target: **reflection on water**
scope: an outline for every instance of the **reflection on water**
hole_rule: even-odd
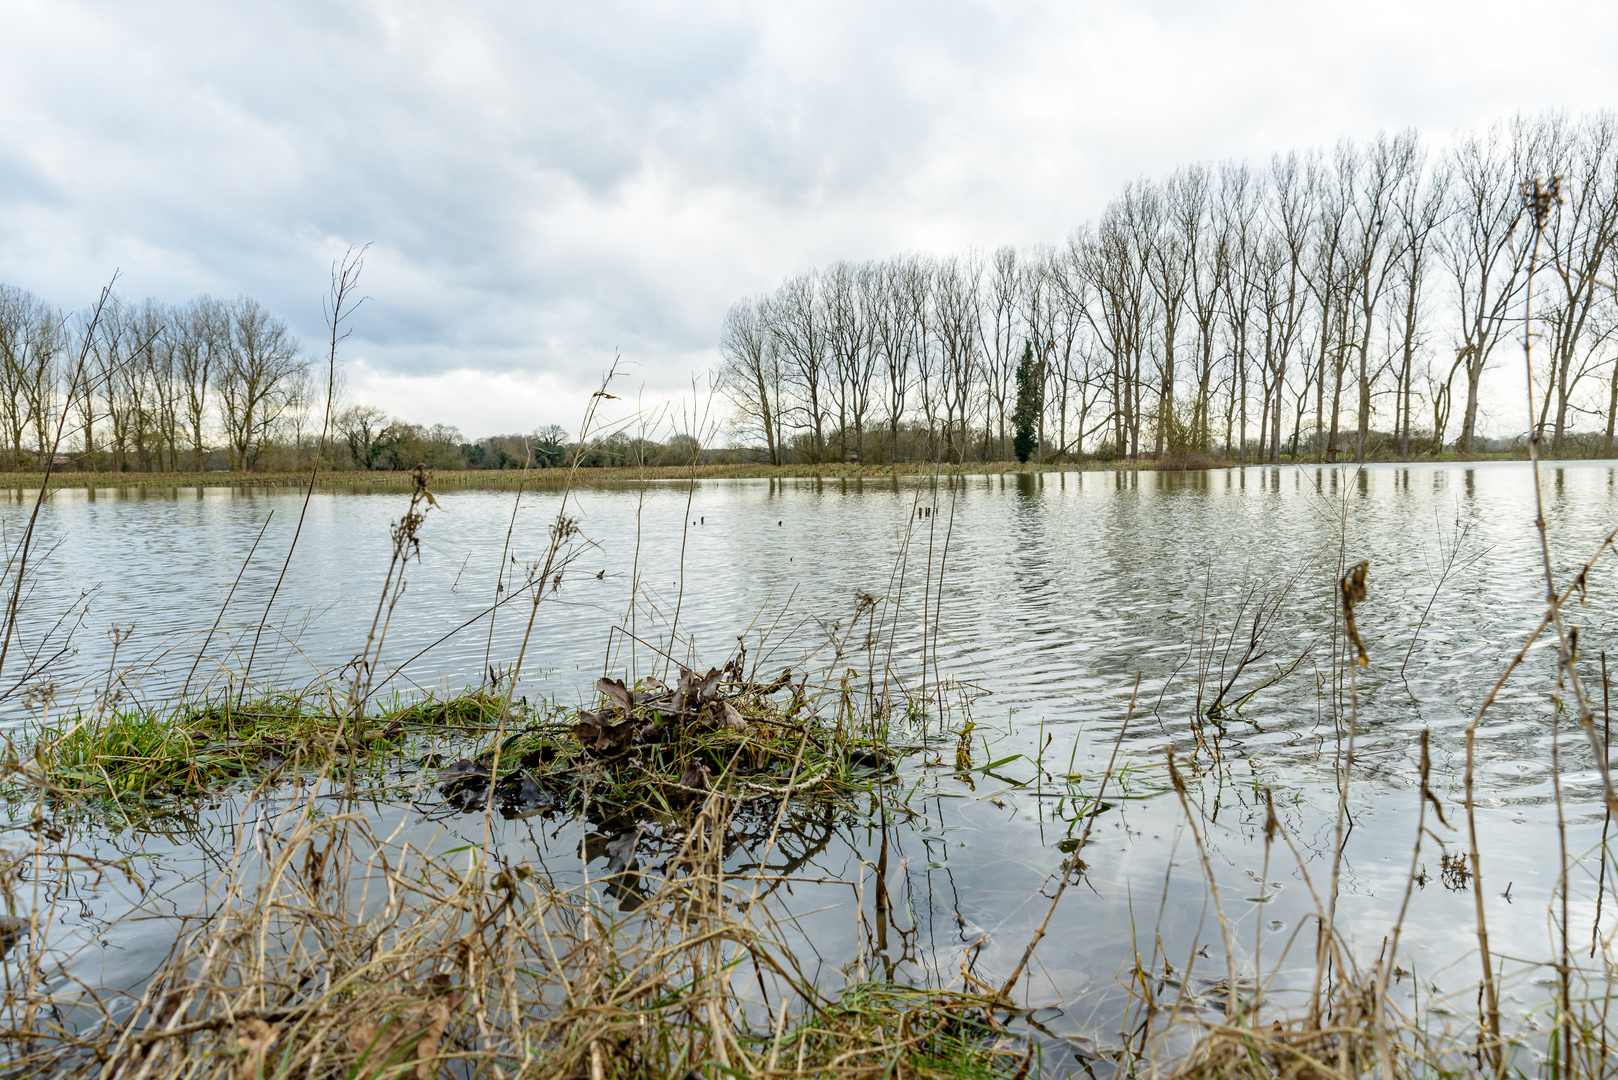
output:
[[[1540,619],[1543,589],[1527,466],[1498,465],[1263,468],[1194,473],[1107,472],[969,477],[950,487],[915,479],[726,481],[582,491],[571,506],[589,542],[542,605],[524,666],[523,693],[578,702],[605,664],[630,677],[660,671],[659,651],[720,663],[742,637],[761,672],[818,667],[915,690],[945,678],[955,707],[970,703],[972,765],[1002,760],[991,772],[955,773],[953,740],[908,758],[892,788],[908,793],[912,816],[888,821],[870,805],[800,810],[769,859],[769,900],[830,977],[855,957],[885,977],[959,985],[961,969],[990,984],[1010,971],[1045,912],[1054,871],[1136,695],[1121,753],[1130,765],[1085,854],[1085,888],[1068,890],[1024,990],[1056,1034],[1117,1037],[1125,966],[1152,952],[1182,969],[1220,939],[1179,803],[1168,790],[1163,747],[1178,747],[1243,956],[1312,964],[1312,941],[1294,942],[1329,871],[1349,718],[1334,609],[1340,567],[1368,558],[1370,596],[1356,614],[1373,662],[1357,674],[1358,722],[1339,920],[1361,955],[1374,958],[1404,892],[1418,810],[1414,780],[1418,732],[1431,730],[1436,792],[1446,807],[1460,798],[1461,735],[1488,686]],[[45,507],[21,643],[43,670],[7,659],[5,710],[15,723],[49,697],[56,709],[104,696],[148,704],[173,698],[197,665],[197,683],[238,686],[301,505],[296,492],[213,488],[60,492]],[[560,494],[448,490],[430,516],[384,651],[392,692],[457,689],[511,664],[523,640],[527,602],[479,618],[543,552]],[[1550,957],[1546,911],[1556,880],[1552,774],[1554,650],[1542,641],[1479,729],[1479,798],[1490,931],[1508,957]],[[249,675],[255,684],[300,683],[341,670],[362,645],[388,563],[389,527],[405,495],[317,493]],[[1438,826],[1426,845],[1406,931],[1415,995],[1472,985],[1472,887],[1446,870],[1465,838]],[[1615,523],[1614,470],[1601,463],[1548,466],[1545,509],[1561,582],[1569,581]],[[607,869],[632,822],[558,820],[542,814],[493,823],[500,849],[544,861],[562,880]],[[136,981],[166,944],[115,920],[132,900],[107,880],[63,908],[62,921],[99,940],[99,969],[74,967],[93,986]],[[1587,746],[1562,731],[1570,850],[1594,855],[1607,827]],[[442,851],[482,841],[483,816],[449,813],[427,792],[417,803],[378,806],[379,819]],[[231,833],[232,796],[179,837],[130,832],[87,844],[153,850],[196,870]],[[1600,658],[1614,631],[1611,557],[1596,562],[1576,615],[1586,679],[1601,689]],[[1598,929],[1594,873],[1572,882],[1570,920],[1587,944],[1610,931],[1612,900]],[[1304,864],[1263,845],[1265,788]],[[745,823],[727,853],[733,873],[759,869]],[[654,867],[668,843],[654,828],[631,845],[641,866]],[[29,503],[14,494],[0,516],[8,539],[25,523]],[[164,899],[179,914],[202,900],[190,883]],[[1517,988],[1519,1013],[1544,999],[1527,981]],[[877,917],[872,876],[880,864],[888,902]],[[880,599],[875,610],[854,620],[861,592]],[[195,654],[217,618],[221,624],[199,666]],[[620,883],[616,900],[633,908],[637,891]],[[1223,960],[1195,959],[1217,977]]]

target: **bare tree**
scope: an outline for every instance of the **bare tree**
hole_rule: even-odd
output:
[[[1319,461],[1335,451],[1340,409],[1342,376],[1345,362],[1345,340],[1348,335],[1344,247],[1352,207],[1358,159],[1357,150],[1345,140],[1336,147],[1330,169],[1319,156],[1308,159],[1309,185],[1316,201],[1311,258],[1307,265],[1307,279],[1318,319],[1318,348],[1315,361],[1315,421],[1313,446]],[[1328,384],[1333,389],[1330,430],[1327,435],[1325,397]]]
[[[175,369],[180,388],[180,406],[194,472],[204,468],[208,452],[205,427],[211,404],[210,394],[230,332],[228,309],[221,303],[205,295],[195,299],[187,306],[172,313],[169,332],[175,342]]]
[[[911,381],[911,364],[917,349],[918,312],[911,300],[912,290],[919,290],[924,296],[926,268],[918,257],[912,255],[882,263],[873,282],[876,292],[872,315],[874,349],[880,358],[886,391],[882,403],[888,435],[890,461],[897,461],[900,455],[899,438]]]
[[[1176,354],[1180,322],[1190,288],[1191,268],[1185,239],[1174,225],[1166,194],[1148,181],[1136,186],[1130,225],[1138,234],[1135,242],[1144,253],[1146,278],[1156,296],[1155,332],[1145,339],[1152,345],[1157,369],[1159,392],[1154,438],[1154,455],[1165,450],[1165,433],[1176,421]],[[1192,230],[1200,230],[1200,219]]]
[[[934,279],[935,314],[934,329],[939,349],[941,384],[945,412],[942,436],[945,449],[959,462],[965,461],[971,439],[971,427],[978,410],[981,376],[979,311],[977,302],[982,276],[982,265],[974,255],[963,259],[952,257],[941,261]]]
[[[120,300],[114,295],[109,300],[97,333],[92,340],[89,358],[91,384],[88,397],[92,410],[99,394],[99,414],[105,417],[110,435],[107,452],[113,471],[123,471],[127,466],[128,437],[131,421],[125,374],[133,344],[129,333],[131,326]]]
[[[1512,243],[1522,210],[1517,186],[1527,164],[1521,124],[1504,128],[1498,125],[1484,133],[1467,135],[1452,149],[1450,157],[1450,200],[1440,246],[1455,289],[1460,338],[1456,351],[1456,364],[1466,372],[1467,393],[1458,448],[1464,453],[1474,453],[1480,382],[1491,353],[1503,334],[1519,286],[1526,247]]]
[[[998,460],[1007,460],[1010,456],[1006,425],[1007,402],[1021,347],[1016,341],[1021,303],[1022,276],[1019,270],[1017,252],[1014,247],[1004,246],[993,252],[988,268],[982,315],[976,320],[980,336],[986,397],[984,460],[990,459],[989,443],[998,427]]]
[[[120,365],[113,384],[120,388],[126,411],[126,431],[135,453],[135,469],[142,472],[153,471],[153,452],[161,443],[159,393],[164,347],[165,315],[156,301],[148,299],[140,304],[122,309],[127,322],[126,335],[131,345],[129,361]]]
[[[1442,168],[1423,178],[1418,164],[1415,178],[1402,189],[1398,203],[1397,269],[1394,285],[1394,315],[1398,353],[1395,370],[1395,432],[1401,456],[1409,457],[1411,448],[1416,353],[1424,344],[1422,305],[1433,254],[1434,238],[1443,223],[1448,180]]]
[[[98,346],[94,338],[99,337],[103,328],[83,315],[77,315],[73,320],[70,347],[80,355],[82,362],[76,365],[69,377],[67,391],[72,414],[77,423],[81,449],[81,456],[84,466],[95,472],[98,468],[97,448],[95,436],[97,419],[96,364]]]
[[[226,438],[232,450],[236,468],[245,472],[254,467],[289,405],[295,377],[305,365],[298,355],[299,344],[284,323],[269,314],[256,301],[244,296],[229,308],[230,333],[217,385],[220,412]]]
[[[904,298],[914,343],[913,362],[926,431],[925,457],[931,459],[941,453],[941,439],[943,403],[941,389],[944,383],[941,370],[941,353],[935,347],[935,334],[937,299],[936,281],[939,269],[935,262],[916,260],[902,277]]]
[[[1544,237],[1549,249],[1542,289],[1535,295],[1547,330],[1545,356],[1548,368],[1542,375],[1543,394],[1535,424],[1542,431],[1553,408],[1551,451],[1558,453],[1564,449],[1569,418],[1580,382],[1596,368],[1602,351],[1618,329],[1611,312],[1612,289],[1599,281],[1618,246],[1618,159],[1613,114],[1601,113],[1574,127],[1561,116],[1544,117],[1536,126],[1533,175],[1560,176],[1563,198],[1551,215]]]
[[[776,337],[765,322],[766,304],[762,301],[748,298],[732,306],[726,314],[720,337],[720,353],[723,365],[720,385],[735,408],[738,422],[746,430],[758,430],[764,438],[770,464],[781,465],[778,421],[781,396],[782,372]]]
[[[1273,157],[1270,166],[1269,234],[1263,258],[1264,274],[1262,290],[1265,365],[1275,402],[1272,418],[1271,462],[1279,464],[1282,440],[1282,399],[1287,386],[1288,361],[1294,348],[1302,345],[1308,294],[1307,266],[1315,214],[1313,172],[1296,153]],[[1310,386],[1309,373],[1305,365],[1302,383],[1295,394],[1291,454],[1297,455],[1299,432]]]
[[[801,396],[797,410],[811,438],[811,459],[816,462],[825,461],[826,377],[829,332],[817,274],[803,273],[787,280],[770,301],[767,321],[775,337],[779,354],[784,360],[788,376]]]
[[[1156,294],[1147,281],[1148,233],[1142,218],[1139,192],[1131,185],[1107,207],[1095,231],[1082,228],[1069,239],[1068,256],[1094,299],[1085,314],[1106,357],[1114,436],[1114,450],[1119,456],[1138,457],[1140,438],[1140,377],[1149,339],[1156,324]]]
[[[1196,363],[1196,395],[1193,404],[1190,435],[1198,449],[1210,449],[1212,402],[1215,392],[1221,283],[1230,277],[1230,249],[1213,230],[1211,178],[1208,168],[1199,165],[1176,170],[1165,187],[1166,231],[1175,238],[1183,259],[1183,292],[1180,302],[1191,321],[1193,357]]]
[[[1227,165],[1220,168],[1218,197],[1215,209],[1220,257],[1215,261],[1219,270],[1210,285],[1220,300],[1216,311],[1223,316],[1227,343],[1232,366],[1232,395],[1238,406],[1227,413],[1227,432],[1231,411],[1236,414],[1238,459],[1245,464],[1248,453],[1248,379],[1252,361],[1252,335],[1263,275],[1259,210],[1265,193],[1260,180],[1247,165]],[[1271,399],[1268,384],[1261,374],[1262,403],[1257,451],[1262,457],[1268,426]],[[1199,336],[1211,343],[1212,327],[1204,328],[1199,315]],[[1199,295],[1196,306],[1200,309],[1202,301]]]
[[[1577,415],[1606,413],[1609,431],[1618,428],[1618,361],[1602,402],[1590,392],[1618,330],[1618,303],[1602,288],[1618,255],[1618,122],[1605,114],[1583,124],[1523,120],[1460,140],[1433,170],[1412,131],[1272,158],[1267,167],[1187,165],[1162,182],[1133,181],[1059,250],[1001,247],[990,255],[835,265],[795,276],[756,305],[757,326],[734,309],[721,342],[741,424],[759,434],[774,461],[789,442],[811,460],[864,452],[867,422],[880,415],[888,457],[899,458],[907,429],[927,455],[996,459],[1007,454],[1011,377],[1025,342],[1035,359],[1043,406],[1034,432],[1041,457],[1102,449],[1138,459],[1144,432],[1159,453],[1170,437],[1198,450],[1222,447],[1240,460],[1337,455],[1352,422],[1355,455],[1363,461],[1390,395],[1394,448],[1411,454],[1423,396],[1440,437],[1450,418],[1450,381],[1464,369],[1468,387],[1461,448],[1474,450],[1480,380],[1514,299],[1521,255],[1511,242],[1520,207],[1515,184],[1527,165],[1566,177],[1572,196],[1547,233],[1548,271],[1561,275],[1561,302],[1550,302],[1545,321],[1553,337],[1535,409],[1560,448]],[[1436,330],[1455,326],[1458,340],[1450,375],[1425,352]],[[1430,287],[1436,261],[1456,284],[1451,296]],[[777,390],[760,384],[772,344]]]
[[[67,348],[64,318],[37,298],[26,315],[23,347],[17,355],[18,371],[17,381],[22,393],[25,418],[34,440],[34,461],[43,470],[53,435],[53,425],[58,417],[60,400],[61,360]]]
[[[21,467],[24,443],[29,424],[27,387],[31,380],[30,372],[40,367],[39,359],[42,345],[54,352],[47,339],[42,338],[44,306],[38,298],[23,289],[8,285],[0,285],[0,426],[9,445],[12,468]]]
[[[849,434],[852,429],[855,438],[854,453],[862,457],[865,416],[869,411],[876,359],[872,338],[873,284],[870,265],[859,266],[843,261],[831,266],[821,278],[831,379],[829,384],[837,410],[839,460],[849,460]]]
[[[1416,134],[1409,130],[1390,139],[1379,134],[1362,156],[1361,180],[1354,193],[1352,230],[1346,248],[1346,301],[1356,305],[1359,335],[1353,346],[1358,361],[1356,458],[1363,463],[1370,424],[1376,368],[1371,367],[1370,350],[1376,316],[1392,280],[1397,254],[1394,245],[1399,237],[1397,211],[1403,189],[1419,181],[1421,159]]]
[[[1058,429],[1057,456],[1073,452],[1082,453],[1085,440],[1098,430],[1112,423],[1111,414],[1102,414],[1092,427],[1088,423],[1107,387],[1100,350],[1088,324],[1091,293],[1070,242],[1069,248],[1051,253],[1043,273],[1051,291],[1047,307],[1053,314],[1052,341],[1056,343],[1057,391],[1055,395]],[[1068,425],[1070,416],[1074,422],[1070,437]]]

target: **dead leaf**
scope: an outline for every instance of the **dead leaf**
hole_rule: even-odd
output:
[[[237,1038],[237,1044],[248,1053],[244,1060],[241,1073],[243,1080],[255,1080],[262,1075],[264,1060],[267,1052],[278,1037],[280,1030],[278,1026],[273,1026],[258,1018],[252,1018],[245,1022]]]
[[[700,763],[692,762],[686,767],[679,780],[679,787],[685,791],[697,793],[704,792],[709,788],[709,774],[707,768]]]
[[[438,1070],[434,1061],[453,1013],[464,998],[464,992],[456,991],[408,1005],[386,1024],[357,1023],[348,1030],[347,1039],[351,1048],[364,1056],[364,1066],[354,1074],[355,1080],[380,1080],[392,1066],[413,1060],[417,1063],[413,1073],[417,1080],[432,1080]]]
[[[713,701],[716,697],[722,675],[719,669],[711,668],[707,674],[700,676],[690,669],[682,667],[680,679],[671,702],[674,715],[694,714],[700,712],[703,705]]]
[[[721,701],[719,705],[719,718],[722,723],[739,732],[745,732],[748,724],[741,714],[730,701]]]
[[[438,1070],[434,1063],[443,1036],[448,1026],[453,1008],[458,1005],[462,995],[456,991],[428,1004],[428,1026],[416,1043],[415,1055],[418,1060],[416,1071],[417,1080],[430,1080]]]
[[[716,696],[719,684],[722,678],[722,672],[717,668],[710,668],[709,672],[696,681],[695,686],[698,702],[710,700]]]
[[[597,680],[597,688],[600,693],[611,701],[613,705],[627,712],[632,709],[635,703],[635,695],[627,688],[622,680],[601,678]]]
[[[1368,652],[1356,625],[1354,610],[1356,605],[1364,601],[1367,595],[1366,583],[1369,563],[1367,559],[1352,566],[1340,581],[1340,587],[1346,635],[1357,651],[1357,663],[1362,667],[1369,666]]]
[[[595,713],[580,711],[578,721],[573,728],[575,735],[583,743],[599,752],[620,748],[630,741],[636,730],[636,722],[629,718],[609,723],[609,713]]]
[[[642,831],[642,826],[636,826],[617,835],[604,846],[609,858],[608,872],[614,875],[635,871],[638,865],[636,850]]]

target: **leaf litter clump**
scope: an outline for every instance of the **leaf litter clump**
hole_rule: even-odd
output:
[[[856,739],[850,727],[829,724],[810,709],[788,670],[768,685],[745,679],[739,661],[702,673],[683,667],[673,686],[649,677],[630,687],[621,679],[598,679],[599,704],[536,722],[480,751],[446,765],[436,773],[440,791],[451,806],[469,813],[492,804],[508,817],[588,806],[595,816],[665,816],[721,787],[739,806],[818,791],[824,794],[860,789],[894,770],[894,751],[883,742]],[[773,698],[785,690],[793,691],[784,703]]]

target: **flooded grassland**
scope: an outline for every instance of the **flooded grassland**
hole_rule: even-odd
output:
[[[9,1067],[123,1075],[681,1075],[688,1069],[824,1075],[1212,1072],[1573,1072],[1598,1076],[1605,1065],[1614,898],[1602,782],[1553,630],[1542,633],[1479,718],[1484,699],[1547,614],[1529,465],[1250,468],[1202,472],[657,482],[566,492],[441,491],[397,546],[409,494],[314,492],[289,561],[301,493],[231,488],[54,492],[41,511],[0,700],[10,735],[6,1040]],[[1615,470],[1602,463],[1544,466],[1546,524],[1594,729],[1603,733],[1614,610]],[[1341,579],[1364,560],[1366,592],[1351,611],[1368,666],[1345,625]],[[18,492],[0,513],[11,544],[34,500]]]

